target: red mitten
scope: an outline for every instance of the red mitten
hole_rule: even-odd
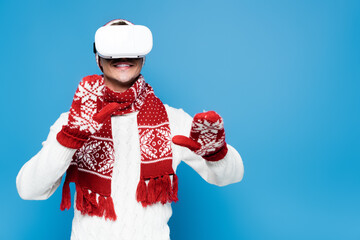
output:
[[[86,142],[90,135],[100,129],[102,125],[93,119],[94,114],[97,112],[98,106],[101,102],[102,92],[104,85],[102,77],[97,75],[94,75],[83,78],[78,87],[74,96],[72,104],[70,110],[67,125],[64,125],[61,131],[57,134],[57,138],[58,142],[64,146],[71,148],[78,149]]]
[[[228,151],[227,146],[225,140],[225,134],[222,117],[212,110],[207,112],[201,113],[196,114],[194,117],[190,134],[190,137],[186,137],[181,135],[177,135],[172,138],[173,143],[188,148],[205,159],[209,161],[217,161],[223,159]]]

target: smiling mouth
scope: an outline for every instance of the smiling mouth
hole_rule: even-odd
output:
[[[128,64],[118,63],[120,64],[114,64],[115,67],[129,67],[132,65]]]
[[[133,65],[129,63],[119,62],[113,64],[111,65],[120,70],[126,70],[132,67]]]

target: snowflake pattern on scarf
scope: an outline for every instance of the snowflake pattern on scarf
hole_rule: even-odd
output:
[[[91,170],[96,173],[104,175],[111,175],[114,162],[114,158],[113,141],[99,141],[95,138],[93,138],[87,142],[76,152],[74,156],[77,160],[77,164],[80,171],[83,170],[87,170],[87,171]]]
[[[170,129],[167,122],[163,126],[149,127],[141,127],[140,134],[140,139],[141,161],[146,162],[150,162],[156,160],[161,160],[158,158],[164,159],[171,158],[172,154],[171,149],[171,141],[168,140],[171,139]]]

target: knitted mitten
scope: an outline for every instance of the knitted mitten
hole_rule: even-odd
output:
[[[190,137],[186,137],[181,135],[177,135],[172,138],[173,143],[188,148],[205,159],[209,161],[216,161],[220,160],[224,158],[227,152],[227,146],[225,140],[225,133],[222,118],[216,112],[212,111],[201,113],[196,114],[193,119]]]
[[[103,81],[101,76],[93,75],[83,78],[79,85],[74,96],[72,104],[70,110],[67,125],[64,125],[61,131],[57,134],[57,138],[58,142],[64,146],[71,148],[78,149],[86,142],[90,135],[100,129],[102,125],[93,119],[94,114],[97,112],[98,107],[101,102],[102,91],[104,87]]]

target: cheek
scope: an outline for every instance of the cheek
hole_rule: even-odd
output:
[[[142,63],[139,63],[137,66],[137,71],[140,72],[142,68]]]

